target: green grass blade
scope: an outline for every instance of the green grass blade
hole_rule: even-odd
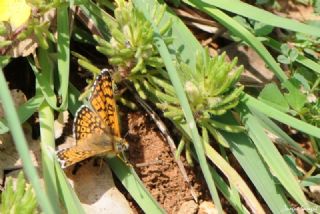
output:
[[[68,181],[66,176],[64,172],[57,161],[55,161],[55,165],[56,177],[58,185],[58,189],[61,201],[63,202],[65,207],[67,211],[67,213],[69,213],[86,214],[76,194],[71,186]]]
[[[96,24],[94,25],[98,28],[95,30],[97,30],[102,34],[104,39],[110,39],[110,36],[108,32],[108,29],[104,20],[102,19],[108,19],[108,22],[115,22],[113,17],[109,14],[104,11],[91,1],[89,0],[82,0],[82,4],[80,6],[81,9],[86,16],[88,18]]]
[[[45,50],[41,48],[39,48],[39,55],[38,53],[39,58],[39,62],[42,69],[41,72],[39,71],[35,65],[33,60],[31,58],[27,58],[29,59],[29,64],[34,72],[36,79],[36,81],[40,89],[49,105],[54,109],[58,109],[57,104],[57,100],[56,96],[54,92],[53,83],[53,68],[50,62],[48,61],[50,60],[48,54],[47,50]]]
[[[69,110],[74,116],[75,114],[78,109],[82,104],[83,103],[78,100],[79,96],[80,98],[80,93],[75,86],[71,83],[69,83],[69,87],[68,102],[71,104],[68,107]]]
[[[232,153],[236,158],[239,163],[254,185],[257,190],[273,213],[291,213],[285,211],[285,208],[290,206],[287,200],[283,191],[278,186],[268,168],[261,158],[260,154],[259,154],[251,140],[244,134],[239,133],[239,134],[224,133],[223,136],[227,139],[230,144],[230,149]]]
[[[210,146],[206,143],[205,148],[206,154],[207,156],[217,168],[219,168],[228,179],[228,182],[236,188],[239,193],[245,198],[245,200],[252,210],[256,211],[256,213],[264,213],[264,212],[261,206],[254,195],[245,182],[234,168],[232,168],[228,162],[224,159],[223,159],[221,155]],[[218,173],[210,166],[210,171],[213,177],[217,183],[218,188],[232,205],[236,209],[240,212],[246,212],[241,205],[237,204],[237,196],[225,183]],[[176,125],[184,134],[186,136],[191,140],[191,136],[188,128],[186,124],[181,125],[177,124]],[[194,158],[198,161],[197,157]]]
[[[216,7],[251,19],[273,26],[282,28],[293,31],[299,32],[316,36],[320,36],[320,32],[318,28],[301,23],[295,20],[288,19],[280,16],[275,15],[262,9],[258,8],[246,3],[236,0],[204,0],[200,1],[194,0],[184,0],[185,3],[197,5],[197,8],[201,10],[203,9],[206,10],[210,8],[214,8]]]
[[[184,62],[188,64],[192,67],[195,66],[195,62],[196,58],[194,57],[196,52],[202,52],[203,50],[202,46],[201,45],[195,37],[190,31],[189,29],[179,17],[175,15],[175,13],[168,7],[164,14],[163,18],[160,23],[167,23],[170,19],[172,22],[172,26],[170,30],[172,34],[170,36],[174,37],[173,38],[173,42],[170,46],[170,52],[172,56],[172,59],[176,57],[180,59]],[[155,1],[149,1],[151,2],[149,3],[153,2]]]
[[[121,160],[117,158],[111,158],[113,159],[108,159],[108,164],[112,169],[115,174],[138,204],[145,213],[149,213],[156,214],[166,213],[157,202],[146,189],[140,179],[136,173],[133,169],[134,168],[129,167]]]
[[[141,10],[146,17],[152,24],[153,29],[155,33],[154,37],[154,41],[163,60],[169,75],[171,81],[174,87],[181,106],[183,110],[186,120],[190,129],[191,134],[199,162],[210,192],[218,211],[222,212],[222,208],[217,191],[215,187],[213,179],[209,170],[208,164],[206,160],[204,149],[201,139],[198,132],[196,124],[185,93],[179,77],[171,58],[170,54],[167,47],[162,39],[158,29],[155,25],[150,17],[150,11],[148,11],[151,1],[133,1],[136,7]]]
[[[201,45],[195,37],[190,31],[189,29],[178,16],[176,16],[174,12],[169,9],[168,7],[164,14],[163,18],[160,23],[167,23],[170,19],[172,22],[172,26],[170,30],[172,34],[173,39],[173,43],[169,45],[171,49],[170,49],[172,57],[172,59],[176,57],[180,59],[184,62],[188,64],[192,67],[195,66],[195,62],[196,58],[194,57],[196,52],[200,52],[204,51]],[[155,1],[149,1],[151,2],[149,3],[153,2]]]
[[[238,192],[236,187],[232,184],[230,185],[232,185],[231,189],[228,185],[224,180],[218,173],[214,173],[214,172],[211,166],[209,166],[211,173],[212,177],[213,177],[218,189],[223,195],[230,203],[234,208],[238,214],[248,214],[250,213],[245,206],[241,203],[241,199]]]
[[[18,117],[21,124],[25,122],[39,107],[42,102],[43,102],[44,98],[42,95],[36,95],[30,99],[25,103],[20,106],[19,107],[17,110]],[[5,120],[4,118],[0,120],[0,134],[3,134],[9,131],[9,130],[6,119]]]
[[[76,213],[83,214],[85,213],[79,200],[76,194],[71,186],[68,181],[66,176],[64,172],[57,161],[54,161],[55,170],[56,174],[56,180],[57,180],[59,196],[68,212],[69,213]],[[78,98],[80,94],[77,90],[73,85],[69,84],[68,103],[68,108],[74,115],[80,105],[82,104],[76,99]]]
[[[5,117],[8,122],[8,126],[11,132],[18,152],[22,160],[23,165],[25,172],[35,191],[37,198],[39,204],[42,210],[47,214],[52,214],[56,213],[47,196],[42,189],[39,177],[33,164],[29,152],[26,140],[20,124],[20,122],[14,106],[13,101],[10,95],[8,87],[3,74],[2,68],[0,68],[0,85],[2,85],[2,89],[0,91],[0,98],[5,113]]]
[[[260,122],[263,127],[269,131],[282,139],[283,143],[287,145],[290,148],[292,148],[292,152],[297,156],[303,160],[311,165],[313,165],[316,163],[316,159],[310,155],[306,149],[302,148],[302,146],[296,142],[270,119],[265,115],[259,112],[257,112],[253,111],[253,114],[257,117],[258,117]]]
[[[68,99],[67,96],[68,92],[69,74],[70,55],[70,51],[69,44],[70,46],[69,25],[69,21],[68,17],[69,15],[68,11],[67,4],[65,6],[57,8],[57,31],[58,35],[57,52],[57,58],[58,70],[59,82],[58,93],[61,97],[61,104],[59,108],[59,109],[64,110],[67,108],[68,102],[67,104]]]
[[[260,204],[252,192],[244,181],[236,171],[220,156],[218,152],[215,151],[212,147],[207,144],[205,146],[207,156],[216,166],[220,168],[227,177],[230,183],[232,183],[237,189],[240,192],[244,199],[250,207],[251,208],[253,213],[264,213],[262,206]]]
[[[250,137],[253,141],[259,152],[268,166],[269,166],[270,170],[275,177],[280,181],[283,186],[290,194],[300,205],[304,207],[308,207],[308,203],[301,189],[297,179],[295,178],[290,169],[275,146],[268,137],[259,123],[257,119],[251,114],[249,109],[241,103],[239,106],[239,110],[241,113],[241,118],[245,125],[248,131]]]
[[[275,74],[281,82],[287,81],[287,77],[280,67],[278,63],[274,59],[268,51],[258,39],[251,33],[240,24],[229,16],[224,13],[220,10],[213,7],[207,4],[202,1],[191,1],[185,0],[185,2],[201,10],[209,15],[215,19],[220,23],[226,27],[231,33],[239,37],[244,41],[250,45],[261,57]]]
[[[49,105],[44,101],[41,105],[39,109],[39,114],[41,141],[40,143],[42,159],[42,171],[44,180],[44,184],[50,201],[53,207],[58,208],[59,206],[59,202],[57,184],[54,167],[54,161],[51,154],[55,149],[54,134],[54,119],[53,112]],[[56,212],[59,210],[55,210]]]
[[[269,117],[274,119],[280,122],[288,125],[292,127],[305,133],[315,137],[320,138],[320,129],[307,123],[297,119],[282,112],[254,98],[249,95],[245,94],[241,99],[244,104],[251,108],[263,113]]]

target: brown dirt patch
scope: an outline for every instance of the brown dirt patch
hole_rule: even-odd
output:
[[[153,196],[163,207],[168,213],[177,213],[184,202],[192,200],[192,197],[189,189],[182,176],[165,139],[162,137],[154,123],[148,119],[147,115],[140,112],[135,112],[133,113],[128,113],[128,136],[127,138],[130,144],[128,154],[130,163],[135,166],[135,169],[142,181]],[[200,180],[196,178],[195,174],[186,165],[189,177],[192,182],[196,192],[200,197],[201,193],[200,187],[204,185],[200,185]],[[146,166],[136,167],[136,164],[141,164],[142,163]]]

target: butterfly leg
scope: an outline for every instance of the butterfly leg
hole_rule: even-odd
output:
[[[72,175],[76,175],[76,174],[83,164],[82,162],[78,162],[80,163],[76,163],[73,168],[72,171]]]
[[[121,156],[119,152],[117,155],[117,156],[122,162],[123,160],[123,164],[124,163],[129,167],[133,167],[131,163],[130,164],[126,157],[124,153],[122,151],[122,155]]]
[[[93,163],[95,167],[99,167],[99,168],[98,172],[102,172],[102,168],[105,162],[105,159],[101,157],[97,157],[95,158],[94,159],[94,163]]]
[[[72,174],[75,175],[76,175],[76,174],[81,167],[86,164],[90,161],[90,158],[83,160],[75,164],[74,165],[73,169],[72,170]]]

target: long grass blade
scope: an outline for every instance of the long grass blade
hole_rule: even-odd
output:
[[[66,176],[64,172],[57,161],[55,161],[55,167],[56,177],[58,185],[58,189],[60,198],[64,205],[68,213],[86,214],[76,194],[68,181]]]
[[[269,117],[270,117],[280,122],[288,125],[292,127],[305,133],[315,137],[320,138],[320,129],[307,123],[297,119],[282,112],[254,98],[249,95],[244,95],[242,99],[243,103],[245,103],[248,107],[256,110],[263,113]]]
[[[260,154],[258,152],[249,137],[244,134],[240,133],[236,134],[227,133],[223,133],[223,136],[227,139],[230,144],[230,149],[232,153],[236,158],[239,163],[254,185],[257,190],[272,211],[272,213],[280,213],[282,212],[287,213],[285,207],[289,208],[290,206],[287,200],[284,192],[279,190],[279,187],[277,183],[274,179],[268,168],[261,158]]]
[[[49,56],[47,50],[45,50],[41,48],[39,48],[39,62],[41,66],[42,70],[41,72],[39,71],[34,62],[30,57],[28,58],[30,67],[31,67],[35,75],[37,84],[39,84],[38,87],[41,91],[43,95],[48,103],[52,108],[57,110],[58,109],[57,104],[57,100],[56,96],[54,92],[53,83],[53,67],[51,63],[50,62]]]
[[[2,68],[0,68],[0,85],[2,85],[2,89],[0,91],[0,98],[5,113],[5,117],[8,122],[8,126],[11,132],[18,152],[22,160],[23,165],[25,172],[35,191],[38,202],[44,213],[52,214],[57,213],[56,210],[57,208],[53,207],[49,200],[47,196],[42,189],[39,177],[33,164],[29,152],[26,140],[20,124],[20,122],[11,97],[3,73]]]
[[[51,155],[55,148],[54,135],[54,119],[53,112],[49,105],[44,101],[40,106],[39,111],[40,131],[41,141],[40,143],[42,159],[42,171],[47,194],[51,203],[55,207],[59,207],[59,201],[57,184],[54,167],[54,161]]]
[[[261,126],[256,118],[251,114],[249,109],[242,104],[239,106],[239,110],[241,113],[241,119],[245,124],[248,131],[250,137],[253,141],[259,152],[263,158],[263,159],[269,167],[275,177],[281,182],[284,187],[299,204],[304,207],[308,207],[308,203],[305,196],[300,188],[298,181],[293,175],[288,166],[282,157],[277,149],[268,137]]]
[[[68,92],[69,74],[70,54],[70,50],[69,46],[70,42],[69,23],[68,15],[69,16],[67,5],[63,6],[65,7],[59,7],[57,10],[57,30],[58,36],[57,49],[58,57],[57,55],[58,73],[59,80],[58,92],[61,97],[61,102],[59,108],[59,110],[64,110],[67,108],[68,102],[67,104],[68,98],[67,96]]]
[[[203,8],[207,8],[207,9],[216,7],[251,19],[270,25],[274,26],[297,32],[299,32],[316,36],[320,36],[320,32],[318,28],[301,23],[295,20],[288,19],[280,16],[275,15],[271,13],[241,1],[235,0],[204,0],[200,1],[194,0],[184,0],[184,2],[190,3],[196,5],[198,9],[202,10]]]
[[[20,123],[24,123],[39,107],[42,102],[43,102],[44,98],[42,95],[36,95],[28,100],[28,101],[20,106],[19,107],[17,110],[17,112]],[[3,134],[9,131],[7,120],[3,118],[3,119],[0,120],[0,134]]]

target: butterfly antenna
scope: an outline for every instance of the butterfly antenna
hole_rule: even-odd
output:
[[[123,138],[125,139],[128,135],[129,133],[129,131],[127,131]]]

